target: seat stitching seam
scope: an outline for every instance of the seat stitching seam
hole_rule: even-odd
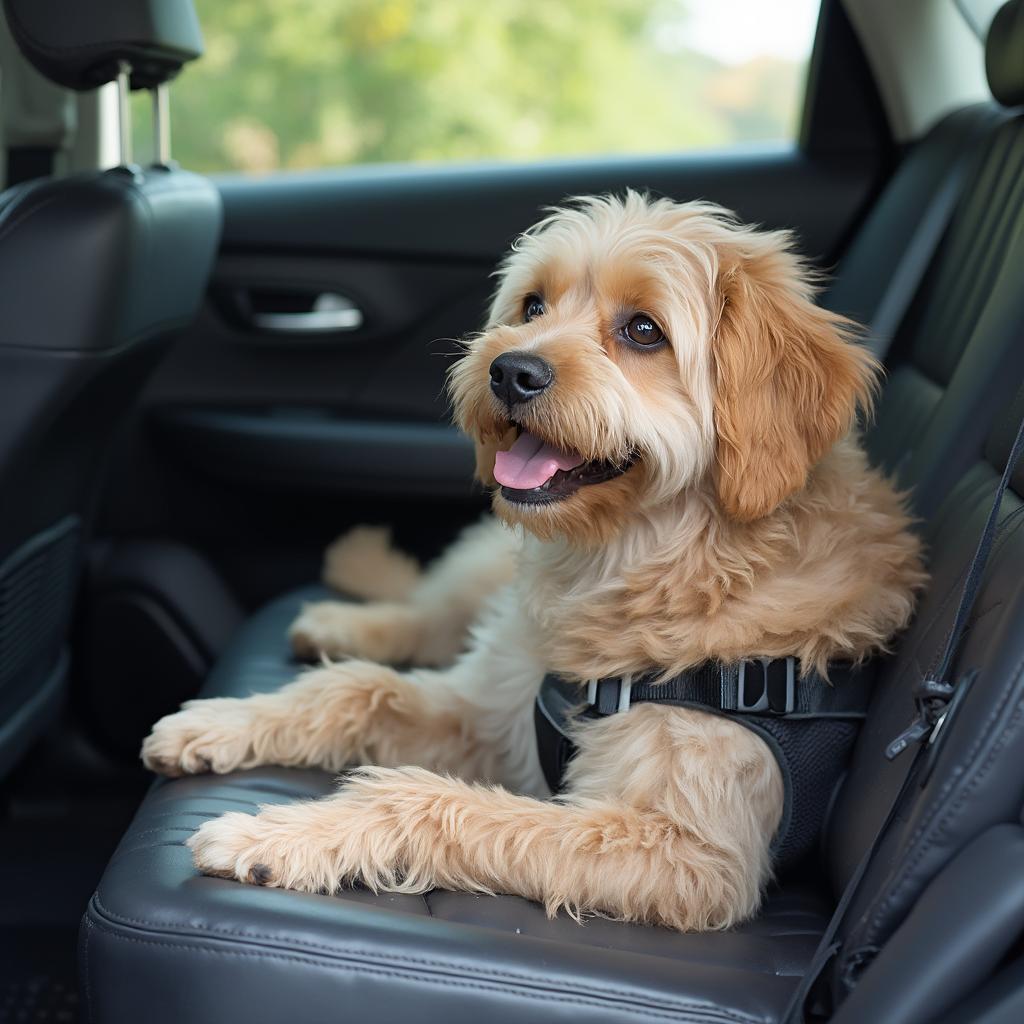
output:
[[[245,803],[253,806],[257,806],[257,801],[246,798],[234,796],[223,796],[215,794],[204,794],[197,799],[228,803]],[[194,813],[183,811],[167,811],[160,814],[167,817],[176,815],[180,813]],[[243,792],[252,793],[252,789],[243,789]],[[155,821],[155,816],[146,815],[147,818],[153,818]],[[216,811],[206,812],[207,813],[221,813]],[[230,783],[225,781],[224,785],[230,785]]]
[[[184,849],[186,844],[181,840],[170,840],[165,842],[155,842],[142,845],[129,847],[125,849],[116,851],[111,861],[118,860],[131,854],[169,847],[175,847],[180,849]]]
[[[370,959],[378,959],[377,953],[357,948],[346,948],[289,937],[284,941],[281,936],[246,930],[241,932],[190,922],[187,927],[191,930],[203,932],[216,937],[247,940],[256,939],[272,942],[286,941],[290,945],[301,946],[331,954],[364,956]],[[149,928],[180,928],[178,923],[126,917],[110,911],[103,903],[97,891],[94,897],[97,908],[112,921]],[[450,962],[395,953],[390,955],[390,960],[448,969],[452,966]],[[526,980],[531,976],[494,969],[485,969],[459,965],[458,969],[487,976]],[[628,996],[627,990],[609,989],[607,991]],[[762,975],[770,972],[760,971]]]
[[[26,204],[20,213],[16,215],[12,221],[0,230],[0,241],[23,224],[30,217],[63,198],[66,193],[57,193],[46,198],[40,202]]]
[[[168,831],[183,831],[192,832],[196,831],[195,827],[191,825],[184,825],[178,826],[168,825],[164,825],[131,833],[131,838],[137,840],[149,835],[164,833]],[[208,812],[202,816],[209,817],[217,816],[218,812]],[[149,844],[143,844],[143,849]],[[202,812],[192,812],[198,814]]]
[[[550,991],[550,981],[540,978],[532,979],[528,976],[504,975],[511,980],[528,983],[532,981],[547,990],[537,992],[532,998],[557,1001],[573,1005],[606,1007],[597,1000],[605,995],[619,995],[634,1001],[632,1006],[622,1008],[628,1012],[659,1019],[677,1019],[679,1012],[700,1011],[711,1019],[728,1020],[738,1022],[755,1022],[757,1018],[725,1009],[692,1002],[663,1001],[663,1010],[636,1005],[639,993],[603,988],[590,995],[580,991],[574,996],[559,995]],[[168,939],[160,940],[121,935],[114,930],[95,922],[94,927],[119,941],[182,950],[215,956],[227,956],[322,964],[324,960],[298,954],[279,953],[260,950],[213,949],[186,942]],[[426,976],[421,973],[415,980],[444,987],[476,989],[482,991],[508,992],[511,986]],[[324,965],[336,970],[410,980],[408,973],[387,969],[387,960],[377,960],[382,966],[353,963]],[[438,963],[450,970],[464,971],[464,967]]]
[[[89,951],[91,936],[93,925],[87,916],[85,919],[85,933],[83,945],[83,969],[85,994],[88,1020],[91,1024],[94,1019],[92,1011],[91,984],[91,974],[89,970]]]

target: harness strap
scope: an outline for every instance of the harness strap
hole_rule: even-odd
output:
[[[797,658],[789,657],[777,659],[758,659],[727,665],[711,661],[700,664],[664,681],[655,673],[634,677],[611,677],[580,684],[551,673],[545,677],[536,700],[535,719],[539,754],[544,775],[552,791],[559,790],[566,765],[575,752],[570,723],[581,718],[597,718],[628,711],[631,707],[644,703],[692,707],[726,715],[794,721],[814,719],[864,719],[872,688],[864,682],[864,666],[830,665],[827,680],[814,670],[802,672]],[[856,683],[849,677],[856,672]]]

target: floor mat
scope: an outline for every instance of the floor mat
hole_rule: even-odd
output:
[[[80,1021],[75,959],[76,929],[48,927],[0,928],[0,1024],[76,1024]]]
[[[0,823],[0,860],[4,873],[4,889],[0,904],[0,1024],[77,1024],[80,1019],[77,986],[77,934],[81,916],[106,864],[138,803],[136,799],[119,797],[12,801]]]

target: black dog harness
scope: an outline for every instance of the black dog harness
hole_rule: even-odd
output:
[[[535,722],[540,761],[551,791],[559,791],[567,764],[576,752],[571,723],[625,712],[642,703],[687,707],[728,717],[758,734],[769,746],[780,766],[785,786],[784,811],[773,844],[773,856],[778,869],[798,862],[813,848],[820,836],[870,697],[869,674],[863,666],[829,666],[829,681],[814,671],[801,672],[796,658],[750,660],[730,666],[708,661],[664,682],[655,682],[657,675],[606,678],[582,684],[570,682],[553,673],[545,677],[535,704]]]

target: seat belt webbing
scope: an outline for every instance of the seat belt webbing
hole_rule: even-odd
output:
[[[990,121],[971,124],[960,140],[959,150],[940,187],[928,202],[917,228],[893,271],[889,284],[872,318],[866,345],[879,360],[884,359],[903,321],[950,223],[971,169],[977,157],[973,144],[990,128]]]

